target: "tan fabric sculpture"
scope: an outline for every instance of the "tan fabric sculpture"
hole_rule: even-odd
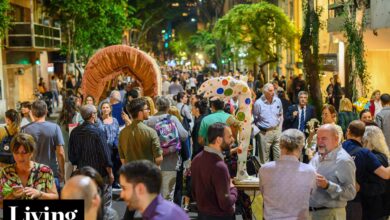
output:
[[[149,55],[142,51],[126,45],[114,45],[101,49],[95,53],[86,66],[82,81],[82,91],[84,95],[92,95],[98,101],[104,90],[106,83],[121,74],[129,76],[140,82],[141,82],[145,96],[154,97],[161,94],[161,74],[160,69],[155,60]]]

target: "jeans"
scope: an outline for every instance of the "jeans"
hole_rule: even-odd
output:
[[[56,103],[56,104],[58,108],[59,102],[59,98],[58,91],[54,90],[56,91],[51,91],[53,95],[53,99]],[[53,103],[53,108],[54,106],[54,101]]]
[[[60,181],[58,177],[55,177],[54,179],[58,194],[59,196],[61,193],[61,186]]]

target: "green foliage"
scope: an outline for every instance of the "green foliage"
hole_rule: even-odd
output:
[[[128,28],[138,23],[138,21],[131,17],[136,10],[132,7],[128,6],[125,0],[112,1],[108,0],[46,0],[44,3],[45,8],[49,14],[60,21],[66,43],[66,48],[67,52],[76,50],[81,57],[88,59],[93,53],[97,49],[107,46],[120,43],[124,29]]]
[[[175,40],[170,42],[169,47],[172,52],[178,57],[181,57],[185,55],[189,52],[188,43],[188,42],[182,39],[179,38]]]
[[[316,61],[309,64],[318,71],[320,67],[319,64],[319,32],[323,25],[320,20],[320,17],[323,10],[321,7],[318,7],[314,10],[310,10],[307,0],[303,2],[303,6],[304,22],[305,23],[301,39],[301,49],[307,49],[302,53],[310,53],[310,56]],[[307,71],[309,75],[309,79],[311,72]],[[306,62],[311,62],[307,60]]]
[[[207,55],[208,59],[212,59],[215,57],[216,51],[215,52],[216,48],[215,40],[216,40],[210,32],[206,31],[198,31],[196,34],[191,36],[190,39],[190,48],[191,46],[193,52],[201,52]]]
[[[213,35],[209,31],[201,30],[194,34],[189,37],[184,37],[180,35],[173,41],[170,44],[170,50],[178,57],[182,57],[184,52],[191,58],[195,59],[195,54],[198,53],[205,55],[204,59],[210,62],[216,62],[216,40]],[[231,48],[227,45],[222,45],[222,54],[221,58],[226,60],[232,57]]]
[[[253,4],[241,4],[236,6],[227,13],[227,14],[217,21],[213,31],[214,36],[229,45],[230,45],[236,49],[241,48],[247,48],[247,59],[257,62],[256,61],[259,56],[263,63],[272,62],[276,62],[280,56],[277,52],[277,47],[289,48],[293,48],[294,41],[298,36],[298,34],[290,20],[278,6],[264,2]]]
[[[319,32],[322,26],[320,19],[320,16],[322,12],[322,8],[319,7],[315,8],[313,0],[303,0],[303,8],[304,26],[302,35],[300,41],[304,69],[306,74],[306,81],[309,86],[309,90],[311,101],[317,111],[318,117],[321,113],[322,105],[322,94],[320,88],[320,80],[319,73],[320,69],[319,62]]]
[[[150,42],[154,42],[158,41],[155,34],[148,34],[152,32],[155,33],[159,33],[161,30],[161,24],[165,21],[174,20],[177,16],[181,16],[182,11],[180,9],[171,7],[172,2],[177,2],[177,0],[131,0],[128,5],[135,9],[134,17],[138,19],[138,22],[135,22],[133,28],[130,41],[133,44],[139,46],[144,50],[151,50],[154,44]]]
[[[347,45],[348,55],[348,59],[354,63],[354,67],[351,72],[349,76],[349,81],[354,86],[352,87],[353,91],[352,100],[356,100],[358,98],[356,89],[355,80],[358,76],[363,84],[363,92],[368,91],[369,81],[369,74],[367,71],[367,67],[365,58],[364,53],[364,47],[363,34],[365,22],[365,15],[363,18],[361,30],[357,27],[356,20],[356,16],[355,11],[348,11],[353,3],[354,2],[350,1],[345,4],[345,11],[350,13],[344,13],[345,21],[344,25],[344,29],[345,35],[348,41],[348,47]]]
[[[0,39],[3,39],[10,25],[10,21],[11,19],[9,15],[9,13],[11,9],[9,2],[9,0],[0,0]]]

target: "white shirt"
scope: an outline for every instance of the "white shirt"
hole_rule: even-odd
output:
[[[375,108],[374,119],[376,117],[377,113],[379,113],[382,109],[383,108],[381,104],[381,101],[374,101]]]
[[[196,82],[195,84],[196,78],[191,77],[189,80],[190,87],[196,87]]]

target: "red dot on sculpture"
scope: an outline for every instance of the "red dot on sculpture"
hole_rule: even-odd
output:
[[[226,79],[222,81],[222,85],[224,85],[224,86],[228,85],[228,81]]]

